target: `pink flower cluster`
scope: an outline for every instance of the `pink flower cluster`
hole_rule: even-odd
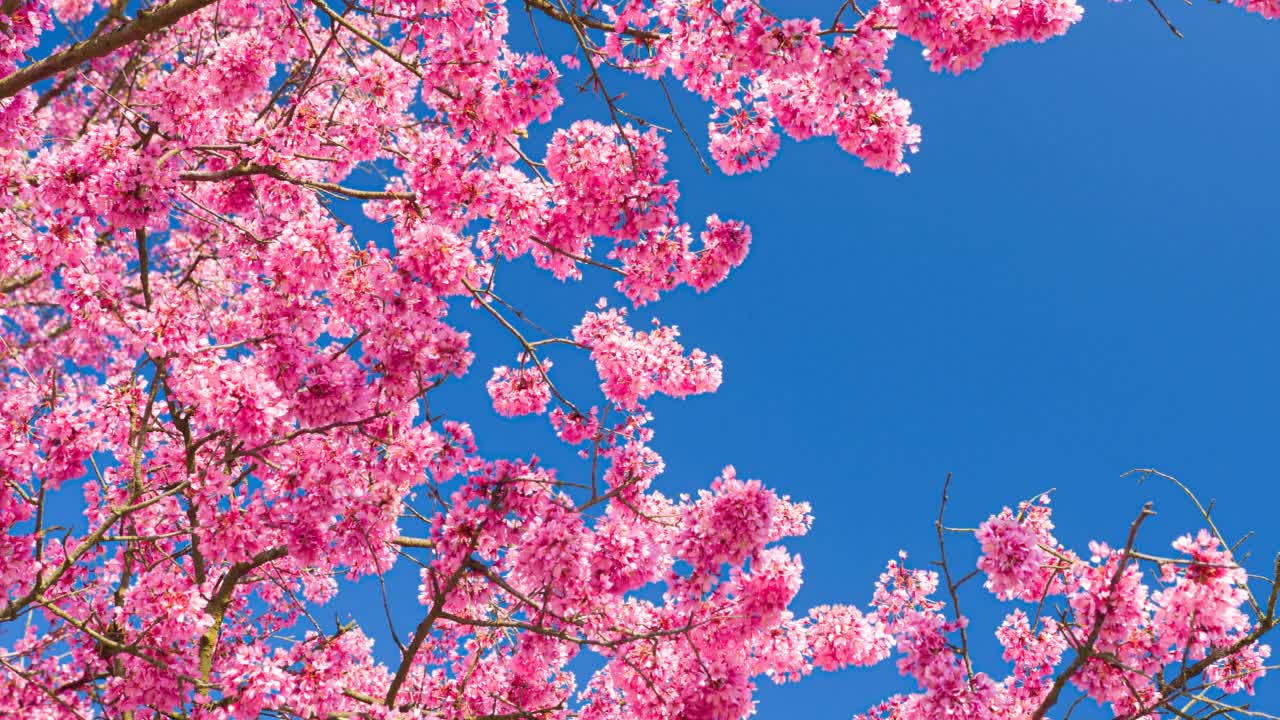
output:
[[[486,387],[493,402],[495,411],[506,417],[544,413],[551,399],[551,389],[545,376],[551,365],[550,360],[543,360],[538,366],[512,368],[505,366],[496,367]]]
[[[722,363],[717,357],[696,349],[684,356],[684,347],[675,340],[679,334],[677,328],[655,323],[653,331],[636,332],[626,322],[626,309],[587,313],[573,332],[573,340],[589,350],[601,379],[601,389],[609,400],[624,410],[638,410],[643,400],[658,392],[677,398],[700,393],[713,392],[721,385]]]
[[[882,628],[877,615],[865,615],[854,606],[820,606],[810,610],[809,619],[812,625],[806,633],[814,667],[830,671],[852,666],[869,666],[888,658],[893,642]]]
[[[986,587],[1002,600],[1039,598],[1045,594],[1057,575],[1051,553],[1060,553],[1060,548],[1050,533],[1052,529],[1048,498],[1044,495],[1035,503],[1022,503],[1017,516],[1008,508],[981,524],[975,533],[983,552],[977,565],[986,575]]]
[[[934,70],[946,70],[957,73],[980,66],[986,53],[992,49],[1009,43],[1027,41],[1043,42],[1066,31],[1083,17],[1083,9],[1073,0],[992,0],[988,2],[972,2],[968,0],[899,0],[893,3],[898,31],[924,44],[924,55]]]

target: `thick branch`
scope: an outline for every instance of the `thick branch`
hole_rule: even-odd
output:
[[[213,659],[226,611],[230,604],[237,584],[250,572],[264,564],[284,557],[287,553],[287,548],[280,546],[260,552],[246,561],[235,563],[219,582],[213,596],[206,607],[206,612],[214,622],[199,639],[199,667],[202,690],[207,691],[211,680]]]
[[[27,66],[0,80],[0,99],[7,98],[36,83],[91,60],[103,56],[174,24],[183,18],[216,2],[216,0],[176,0],[153,11],[140,12],[138,18],[115,31],[78,43],[63,51]]]
[[[309,180],[292,176],[277,167],[252,164],[243,164],[217,171],[186,171],[179,174],[179,179],[190,182],[213,182],[254,175],[265,175],[274,179],[312,189],[323,191],[356,199],[371,200],[383,199],[406,200],[415,200],[414,193],[403,192],[360,190],[343,186],[333,183]]]
[[[0,280],[0,293],[7,294],[29,286],[42,277],[42,273],[38,271],[30,273]]]
[[[469,567],[469,563],[463,562],[454,571],[446,581],[445,585],[433,597],[431,609],[419,624],[407,648],[402,654],[401,662],[389,686],[384,702],[387,707],[393,707],[398,693],[407,679],[417,653],[426,639],[435,623],[444,612],[445,603],[448,596],[462,579]]]

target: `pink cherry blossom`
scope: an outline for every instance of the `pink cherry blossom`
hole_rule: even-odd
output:
[[[545,412],[548,404],[551,400],[551,390],[544,376],[551,366],[550,360],[544,360],[538,366],[512,368],[504,366],[497,367],[486,386],[493,401],[495,411],[502,415],[509,417],[535,413],[540,414]]]

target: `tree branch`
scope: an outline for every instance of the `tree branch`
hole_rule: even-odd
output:
[[[138,18],[115,31],[76,44],[61,52],[36,62],[0,79],[0,99],[11,97],[29,86],[93,59],[101,57],[174,24],[183,18],[212,4],[218,0],[176,0],[153,11],[140,11]]]

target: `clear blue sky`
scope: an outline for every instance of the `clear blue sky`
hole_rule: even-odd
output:
[[[1274,223],[1280,159],[1280,26],[1223,5],[1164,3],[1188,38],[1177,41],[1145,3],[1092,2],[1072,33],[1041,46],[1019,45],[994,51],[981,70],[958,77],[932,74],[907,42],[891,57],[898,87],[912,102],[925,139],[909,177],[867,171],[829,141],[789,142],[766,172],[739,177],[705,176],[678,135],[668,139],[673,171],[681,180],[681,212],[696,226],[710,211],[751,222],[755,242],[746,264],[707,297],[681,292],[636,314],[679,324],[687,341],[723,357],[726,383],[717,395],[656,403],[656,445],[669,464],[663,487],[673,492],[705,486],[725,463],[814,505],[816,523],[810,536],[791,544],[807,562],[807,581],[797,607],[827,602],[866,602],[882,564],[902,547],[923,563],[936,558],[932,524],[943,477],[955,473],[950,518],[970,527],[1004,504],[1055,487],[1061,539],[1080,547],[1093,536],[1118,543],[1144,499],[1154,499],[1160,516],[1146,528],[1149,549],[1163,551],[1176,535],[1198,527],[1184,500],[1168,486],[1118,479],[1129,468],[1151,465],[1176,475],[1218,503],[1219,522],[1228,534],[1258,531],[1251,544],[1264,574],[1280,544],[1280,490],[1273,478],[1280,466],[1280,384],[1277,380],[1280,246]],[[487,369],[514,356],[509,339],[475,322],[476,373],[441,399],[474,422],[483,453],[525,455],[533,448],[568,474],[582,470],[571,454],[557,450],[544,419],[503,420],[484,410]],[[847,718],[904,684],[889,666],[815,676],[796,686],[762,685],[758,715],[769,720]],[[605,277],[568,289],[526,266],[504,269],[498,286],[548,328],[565,330],[608,285]],[[644,84],[610,81],[611,92],[626,91],[623,107],[669,126],[665,102]],[[1005,669],[992,652],[995,608],[970,599],[974,634],[994,675]],[[705,141],[705,111],[696,99],[681,97],[681,112],[700,143]],[[565,111],[607,119],[597,100],[573,97]],[[1258,709],[1280,710],[1279,678],[1257,697]],[[953,541],[957,563],[973,567],[973,544]],[[774,8],[783,13],[829,13],[826,3]],[[551,57],[572,48],[542,25]],[[585,365],[561,355],[557,379]],[[527,21],[513,12],[513,35],[527,34]],[[1104,711],[1081,708],[1074,717],[1109,717]]]
[[[1231,535],[1250,530],[1263,573],[1280,544],[1277,431],[1280,427],[1276,310],[1280,305],[1280,246],[1274,226],[1280,144],[1280,25],[1213,3],[1164,3],[1188,38],[1177,41],[1144,2],[1114,4],[1088,1],[1085,20],[1063,39],[996,50],[981,70],[958,77],[931,74],[908,42],[892,58],[898,88],[912,101],[925,138],[908,177],[869,171],[829,141],[789,142],[767,172],[737,177],[705,176],[679,135],[669,138],[672,172],[681,179],[682,213],[697,226],[711,212],[750,222],[756,239],[746,264],[707,297],[681,292],[636,314],[680,325],[686,341],[723,357],[726,382],[719,393],[682,402],[655,400],[657,447],[669,465],[661,487],[671,493],[705,487],[725,463],[813,505],[817,520],[810,536],[790,544],[806,561],[808,579],[796,605],[866,601],[882,564],[903,547],[921,564],[936,558],[932,526],[943,476],[954,473],[950,519],[969,527],[1003,505],[1054,487],[1062,540],[1080,547],[1093,536],[1118,542],[1143,500],[1153,499],[1160,514],[1145,534],[1152,551],[1197,525],[1184,500],[1168,486],[1118,479],[1133,466],[1158,466],[1218,501],[1219,524]],[[432,407],[472,422],[487,457],[541,455],[567,475],[584,471],[579,461],[555,442],[545,418],[501,419],[492,413],[482,386],[490,367],[510,362],[517,348],[483,316],[458,308],[479,355],[472,376],[442,389]],[[761,687],[761,718],[845,719],[905,684],[887,667],[814,676],[800,685]],[[565,288],[525,263],[502,269],[498,289],[547,328],[564,334],[601,293],[622,302],[603,276]],[[665,102],[652,86],[611,80],[627,109],[669,126]],[[416,571],[402,563],[389,587],[402,633],[417,623]],[[979,659],[995,675],[1005,668],[992,653],[995,607],[969,599]],[[335,611],[355,610],[383,638],[376,584],[365,582],[336,601]],[[555,354],[557,381],[584,398],[594,385],[585,361]],[[696,99],[679,96],[680,112],[705,147],[705,109]],[[573,96],[562,115],[607,118],[598,100]],[[539,26],[552,58],[572,49],[569,39]],[[1279,677],[1257,697],[1260,710],[1280,710]],[[953,540],[953,562],[972,568],[973,543]],[[807,0],[777,11],[827,15],[832,7]],[[528,42],[527,21],[513,10],[513,35]],[[358,233],[384,235],[386,230],[357,220]]]

